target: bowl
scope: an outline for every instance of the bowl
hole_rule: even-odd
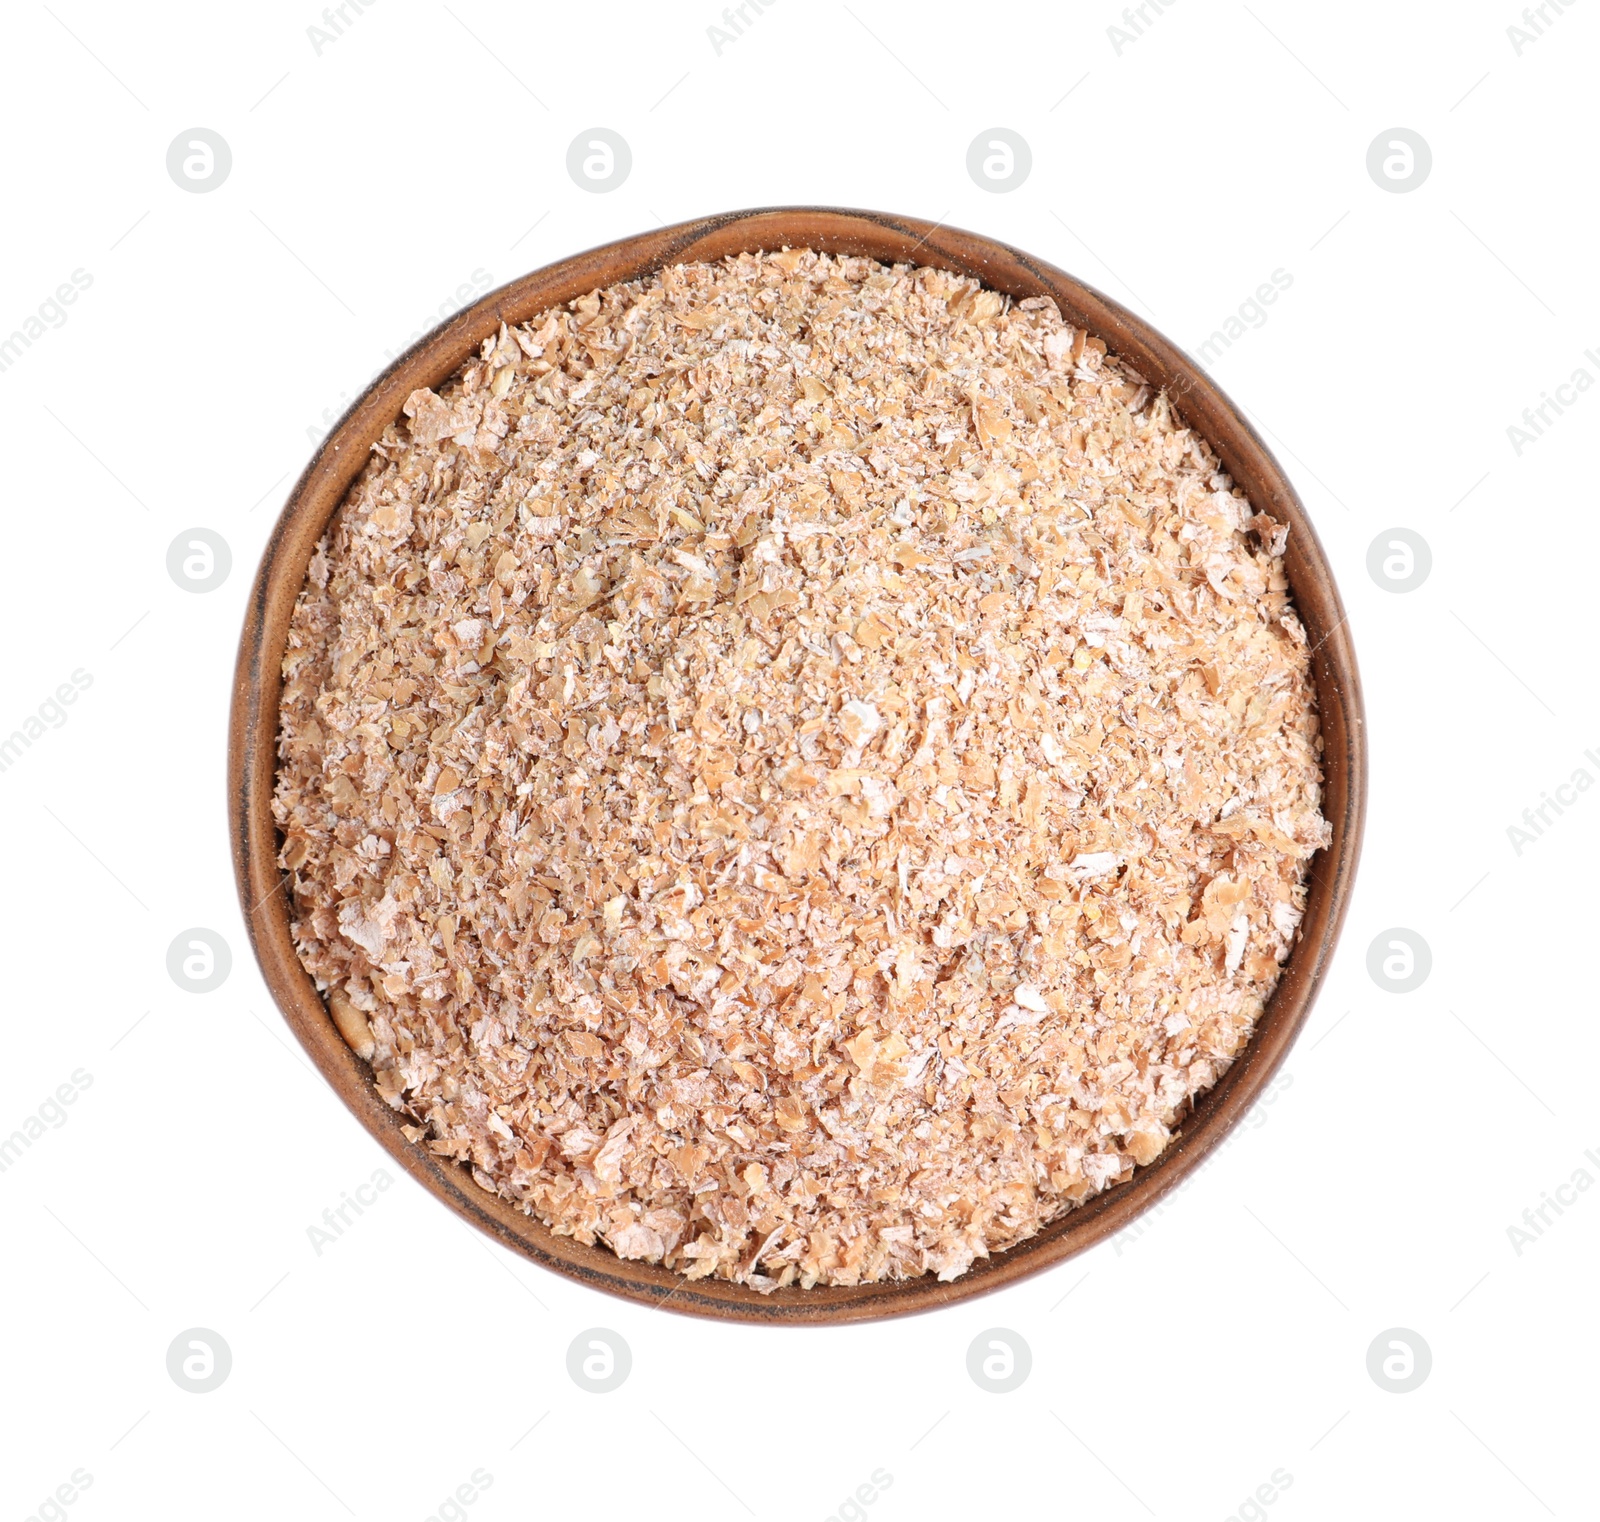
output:
[[[506,1247],[584,1284],[640,1303],[718,1319],[784,1325],[847,1323],[945,1307],[1017,1282],[1104,1241],[1185,1181],[1241,1119],[1272,1078],[1308,1015],[1333,953],[1352,889],[1363,825],[1367,769],[1361,687],[1345,615],[1327,558],[1287,475],[1239,410],[1183,351],[1119,304],[1047,263],[981,235],[913,218],[839,209],[800,207],[733,212],[666,227],[572,256],[494,290],[425,336],[377,377],[325,438],[287,500],[265,549],[248,604],[235,673],[228,764],[232,852],[243,914],[264,979],[291,1029],[335,1092],[402,1169],[453,1210]],[[972,277],[1013,298],[1051,296],[1067,321],[1100,338],[1168,396],[1183,420],[1209,443],[1258,511],[1290,526],[1285,565],[1296,608],[1308,632],[1324,747],[1324,810],[1333,840],[1311,863],[1309,899],[1299,938],[1248,1045],[1219,1082],[1198,1100],[1157,1162],[1052,1222],[1031,1239],[976,1263],[949,1284],[935,1278],[768,1292],[710,1278],[692,1282],[663,1266],[616,1258],[609,1249],[559,1235],[473,1182],[466,1164],[439,1158],[402,1135],[402,1118],[380,1099],[369,1068],[345,1043],[294,949],[272,805],[283,652],[294,605],[316,544],[386,426],[398,419],[410,392],[446,381],[502,323],[517,324],[596,289],[645,276],[665,266],[787,246],[937,266]]]

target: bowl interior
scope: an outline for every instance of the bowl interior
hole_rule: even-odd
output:
[[[401,1167],[473,1224],[536,1262],[600,1289],[653,1305],[718,1318],[774,1323],[848,1322],[929,1309],[993,1290],[1084,1250],[1119,1230],[1186,1178],[1239,1120],[1273,1076],[1308,1013],[1334,947],[1352,886],[1364,815],[1366,759],[1359,676],[1343,610],[1325,554],[1291,484],[1261,439],[1214,383],[1179,349],[1123,307],[1056,268],[979,235],[910,218],[822,208],[783,208],[727,214],[669,227],[576,255],[495,290],[427,335],[376,378],[327,437],[294,488],[267,544],[249,601],[235,676],[228,761],[232,847],[242,908],[263,975],[289,1025],[333,1088]],[[281,665],[291,615],[315,546],[383,429],[397,418],[410,391],[444,382],[503,321],[512,325],[601,287],[645,276],[665,265],[788,246],[869,256],[882,262],[928,264],[970,275],[1012,297],[1050,296],[1070,323],[1085,328],[1167,394],[1186,424],[1207,440],[1256,508],[1290,527],[1285,563],[1297,610],[1309,633],[1324,748],[1324,809],[1333,842],[1312,861],[1309,899],[1298,942],[1249,1044],[1222,1079],[1198,1101],[1162,1157],[1123,1183],[1068,1212],[1025,1243],[976,1263],[962,1278],[760,1292],[714,1279],[691,1282],[665,1267],[627,1260],[556,1234],[474,1183],[465,1164],[445,1161],[404,1139],[400,1117],[379,1098],[368,1067],[348,1049],[294,951],[272,812]]]

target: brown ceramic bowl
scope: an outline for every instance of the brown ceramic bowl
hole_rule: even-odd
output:
[[[1356,661],[1330,566],[1295,490],[1258,435],[1221,391],[1181,350],[1115,302],[1045,262],[981,236],[911,218],[823,208],[786,208],[731,213],[664,228],[567,258],[491,292],[422,339],[377,378],[326,438],[291,493],[263,555],[244,622],[230,719],[229,792],[233,856],[243,911],[264,977],[291,1028],[337,1094],[403,1169],[464,1218],[530,1260],[589,1285],[648,1305],[728,1320],[794,1325],[861,1321],[949,1305],[1018,1281],[1103,1241],[1180,1184],[1236,1124],[1274,1074],[1307,1016],[1333,951],[1351,891],[1363,826],[1366,774],[1363,706]],[[295,952],[272,812],[282,657],[293,607],[315,546],[383,428],[398,418],[409,392],[447,379],[502,322],[514,324],[601,287],[645,276],[665,265],[788,246],[937,266],[972,276],[1014,298],[1049,295],[1072,324],[1084,327],[1169,395],[1187,423],[1210,443],[1257,509],[1291,526],[1286,563],[1295,603],[1314,646],[1313,668],[1325,745],[1325,806],[1333,843],[1313,860],[1308,912],[1278,987],[1244,1053],[1185,1118],[1174,1141],[1153,1165],[1061,1217],[1028,1241],[975,1264],[964,1277],[760,1292],[712,1279],[690,1282],[664,1267],[625,1259],[558,1235],[474,1183],[465,1165],[442,1159],[403,1138],[400,1118],[378,1096],[369,1068],[347,1047]]]

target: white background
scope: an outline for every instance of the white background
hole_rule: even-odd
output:
[[[82,268],[94,283],[0,378],[6,561],[0,736],[81,667],[94,685],[0,777],[7,971],[0,1136],[82,1067],[93,1083],[0,1178],[5,1319],[0,1337],[0,1518],[27,1518],[77,1468],[93,1483],[57,1512],[76,1518],[425,1518],[478,1468],[493,1476],[465,1516],[825,1519],[877,1469],[893,1475],[867,1517],[1497,1518],[1589,1516],[1599,1191],[1583,1194],[1518,1254],[1506,1229],[1600,1151],[1592,961],[1597,793],[1587,793],[1517,855],[1506,830],[1600,748],[1594,674],[1594,392],[1517,455],[1506,430],[1600,346],[1593,282],[1596,10],[1545,8],[1547,34],[1515,50],[1513,1],[1408,7],[1182,0],[1116,50],[1112,3],[984,7],[780,0],[716,53],[713,2],[562,8],[382,0],[316,53],[312,5],[51,4],[7,9],[1,335]],[[704,212],[807,201],[912,213],[997,235],[1096,284],[1193,349],[1278,268],[1293,285],[1213,367],[1290,469],[1334,562],[1364,667],[1374,778],[1361,880],[1332,974],[1270,1106],[1178,1200],[1139,1231],[1003,1293],[932,1316],[805,1332],[715,1325],[601,1297],[493,1247],[391,1167],[397,1185],[319,1257],[306,1229],[386,1160],[299,1053],[259,980],[237,912],[224,823],[224,736],[235,642],[253,566],[316,431],[479,270],[497,283],[581,248]],[[235,953],[225,985],[194,996],[167,977],[166,947],[187,926],[216,929]],[[565,1373],[567,1345],[591,1326],[626,1338],[634,1369],[615,1394],[581,1392]],[[1366,973],[1368,943],[1394,925],[1426,938],[1434,969],[1416,993],[1386,994]],[[634,168],[614,193],[585,193],[566,174],[567,144],[595,125],[627,138]],[[168,143],[196,125],[221,133],[234,155],[225,185],[188,195],[166,173]],[[213,1394],[178,1389],[164,1363],[175,1334],[199,1325],[227,1340],[233,1372]],[[985,1393],[966,1374],[968,1344],[991,1326],[1027,1341],[1033,1373],[1014,1394]],[[211,594],[185,592],[166,573],[168,543],[198,525],[228,541],[233,573]],[[1368,177],[1368,144],[1396,125],[1426,138],[1434,168],[1420,189],[1392,195]],[[1000,125],[1032,145],[1028,182],[992,195],[967,176],[968,143]],[[1400,525],[1432,546],[1427,583],[1397,596],[1368,576],[1368,545]],[[1429,1380],[1401,1396],[1368,1377],[1368,1344],[1397,1326],[1432,1348]],[[1238,1509],[1279,1468],[1293,1476],[1268,1507]]]

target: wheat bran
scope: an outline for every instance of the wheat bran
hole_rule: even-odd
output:
[[[298,952],[410,1135],[562,1234],[756,1289],[960,1273],[1159,1156],[1185,1111],[1241,1050],[1289,952],[1305,902],[1308,859],[1327,842],[1307,644],[1283,576],[1284,528],[1256,513],[1165,399],[1042,299],[1015,303],[950,273],[791,250],[666,269],[500,333],[440,391],[418,390],[378,444],[311,563],[284,658],[278,814]]]

